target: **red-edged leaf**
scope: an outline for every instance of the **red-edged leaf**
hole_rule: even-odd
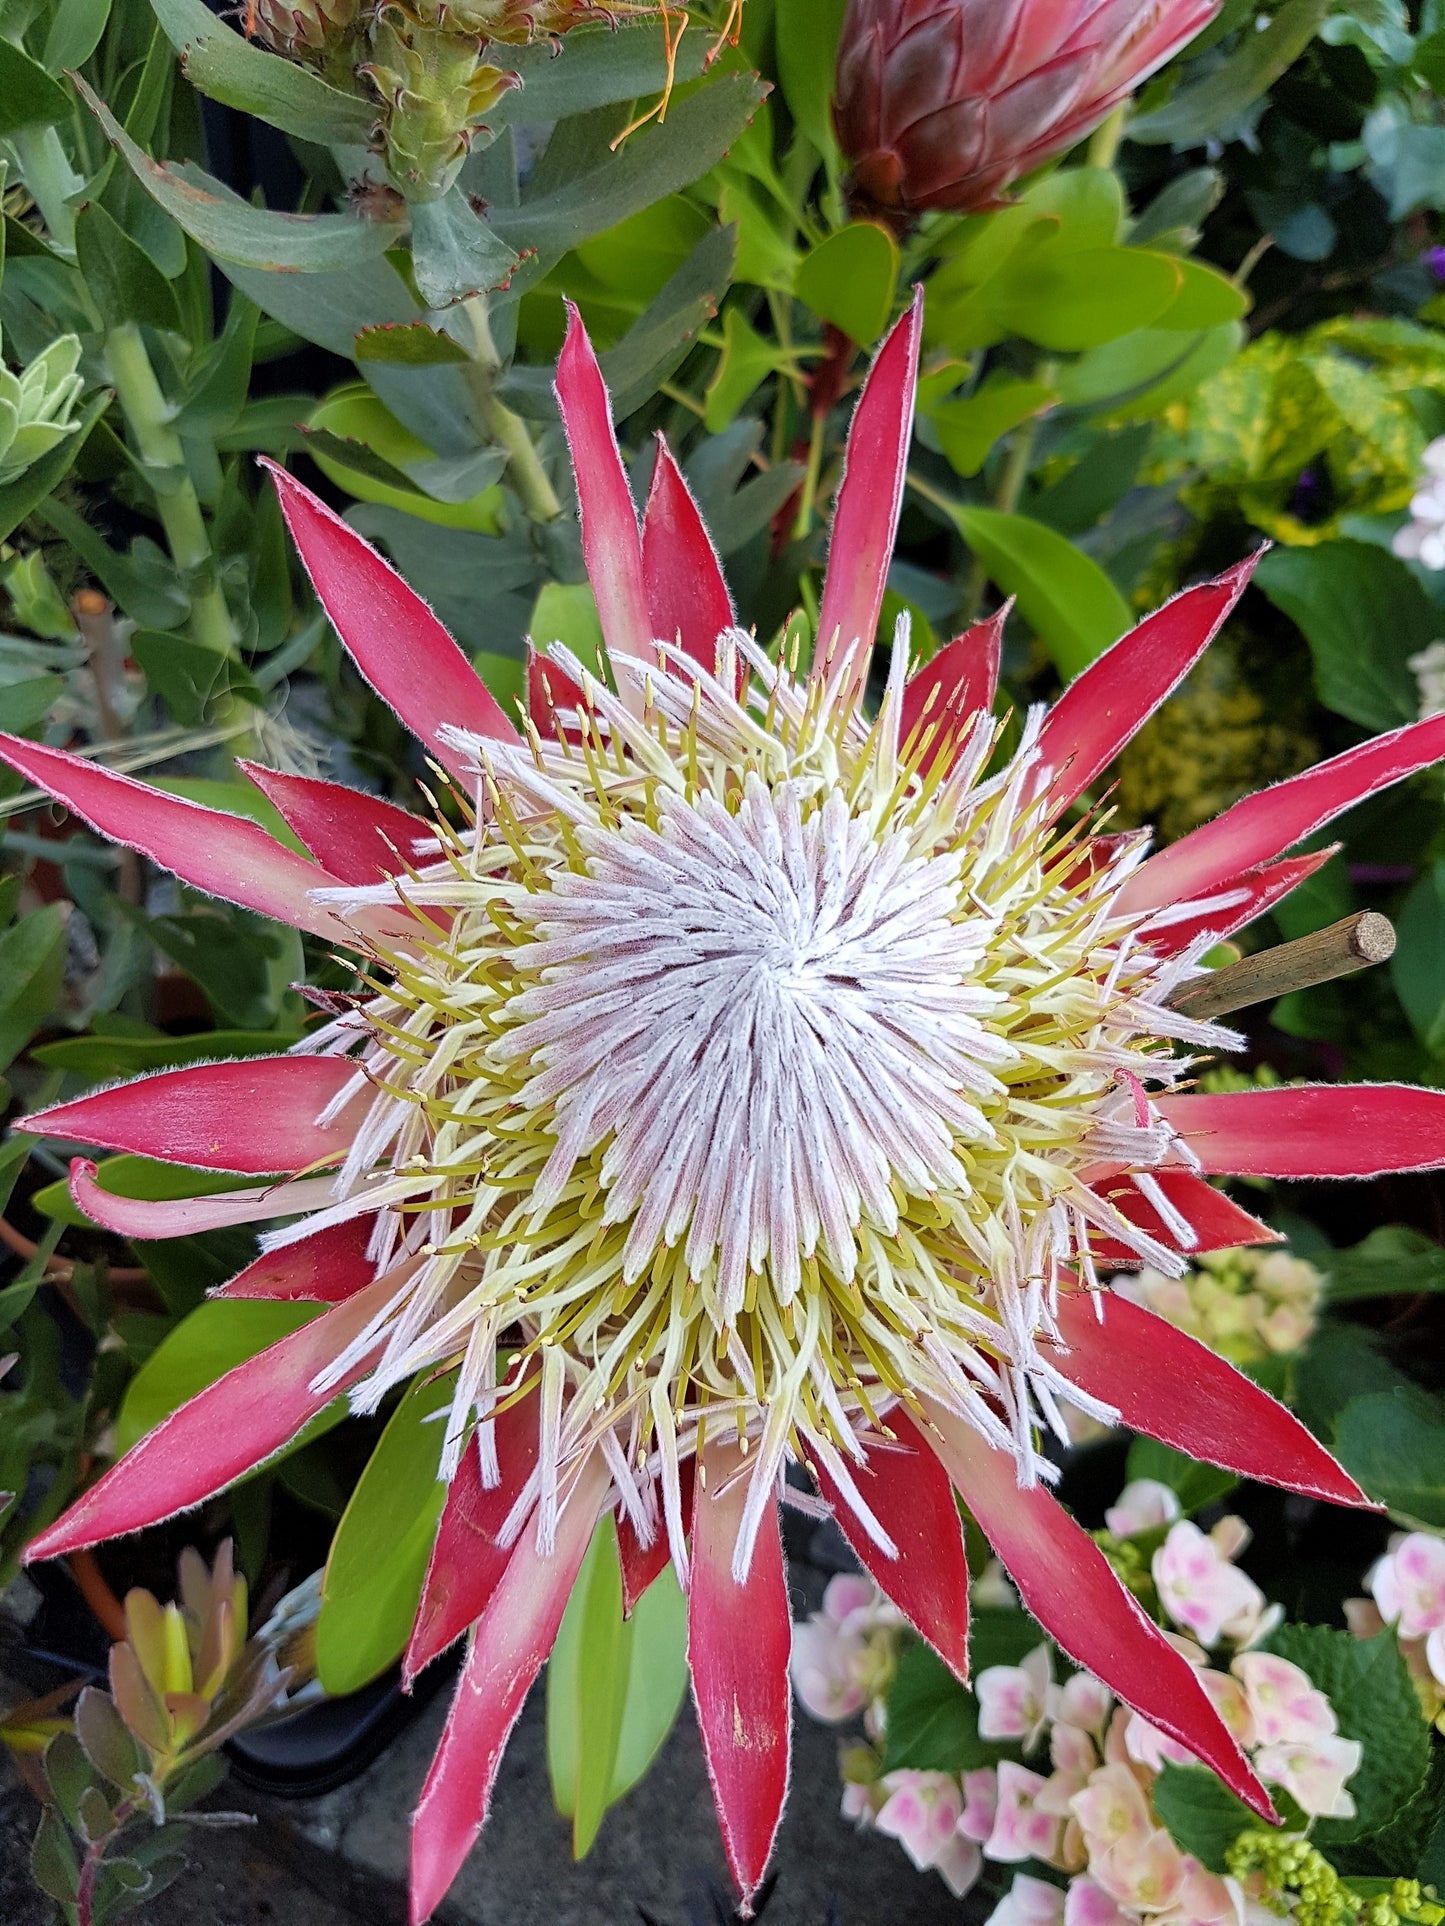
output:
[[[367,1372],[371,1358],[364,1359],[341,1384],[319,1393],[311,1388],[313,1379],[361,1333],[393,1284],[385,1277],[222,1376],[149,1432],[50,1528],[37,1536],[25,1549],[26,1563],[65,1554],[138,1530],[202,1503],[285,1447],[319,1411]]]
[[[365,885],[407,873],[418,840],[430,834],[427,823],[385,800],[332,782],[282,773],[239,758],[240,767],[271,801],[292,830],[322,864],[344,882]]]
[[[467,782],[465,758],[439,738],[443,723],[483,736],[514,740],[517,732],[444,626],[400,574],[343,520],[275,462],[259,457],[272,474],[289,530],[324,609],[364,678],[445,768]]]
[[[403,1663],[403,1680],[408,1685],[427,1664],[481,1617],[507,1568],[513,1548],[501,1549],[496,1537],[532,1472],[538,1451],[536,1403],[529,1397],[500,1414],[495,1421],[500,1483],[490,1490],[482,1484],[480,1460],[475,1440],[466,1449],[451,1483],[427,1571],[411,1639]]]
[[[348,929],[335,912],[310,901],[310,891],[338,883],[336,877],[275,840],[256,823],[177,797],[68,753],[0,733],[0,758],[111,840],[138,851],[195,888],[338,943],[348,941]]]
[[[891,1559],[872,1542],[827,1471],[818,1463],[810,1467],[842,1531],[865,1568],[961,1681],[968,1680],[968,1573],[961,1522],[953,1490],[943,1466],[900,1406],[886,1420],[899,1439],[896,1449],[877,1445],[870,1452],[866,1469],[849,1464],[859,1492],[897,1548],[898,1556]]]
[[[448,1891],[484,1824],[499,1762],[529,1688],[552,1647],[606,1490],[607,1476],[599,1452],[586,1465],[560,1519],[554,1553],[540,1555],[533,1530],[523,1534],[477,1628],[446,1726],[411,1825],[411,1921],[416,1926],[429,1919]]]
[[[1008,613],[1007,606],[952,640],[907,682],[902,699],[900,735],[907,756],[911,739],[923,728],[935,731],[919,762],[919,774],[926,778],[941,757],[945,758],[945,774],[957,757],[968,722],[979,710],[991,710],[997,689],[1003,632]]]
[[[1251,1809],[1274,1824],[1278,1818],[1267,1793],[1210,1700],[1196,1672],[1122,1586],[1099,1547],[1043,1487],[1020,1488],[1012,1455],[994,1448],[965,1423],[937,1405],[930,1405],[931,1443],[1016,1586],[1025,1605],[1065,1653],[1096,1676],[1149,1723],[1180,1742],[1211,1768]]]
[[[1055,772],[1050,794],[1055,813],[1067,807],[1095,780],[1175,688],[1203,654],[1243,594],[1259,558],[1253,555],[1215,580],[1183,591],[1111,646],[1079,675],[1048,714],[1039,741],[1041,760]]]
[[[699,1478],[694,1498],[691,1582],[688,1603],[688,1657],[705,1756],[729,1864],[742,1899],[741,1914],[750,1918],[751,1898],[761,1883],[780,1820],[787,1789],[791,1738],[791,1698],[788,1669],[791,1647],[791,1621],[776,1510],[760,1527],[747,1579],[738,1584],[731,1567],[749,1484],[735,1447],[711,1446],[706,1453],[707,1489]]]
[[[1059,1362],[1064,1374],[1085,1391],[1116,1407],[1128,1428],[1153,1437],[1189,1455],[1252,1478],[1334,1504],[1369,1507],[1370,1502],[1351,1477],[1290,1412],[1211,1349],[1148,1310],[1112,1294],[1104,1296],[1102,1321],[1088,1292],[1064,1292],[1059,1301],[1059,1324],[1069,1352]]]
[[[1282,1241],[1280,1234],[1234,1203],[1228,1196],[1188,1171],[1168,1171],[1153,1173],[1166,1197],[1195,1229],[1197,1241],[1187,1246],[1180,1243],[1150,1200],[1142,1194],[1131,1176],[1123,1175],[1101,1179],[1090,1185],[1129,1221],[1166,1246],[1195,1253]],[[1139,1263],[1138,1255],[1122,1243],[1102,1237],[1092,1244],[1097,1258],[1106,1262]]]
[[[558,364],[556,391],[575,472],[584,561],[593,590],[606,647],[611,655],[653,659],[652,634],[644,582],[642,547],[635,506],[613,427],[609,396],[578,309],[568,302],[568,328]],[[618,676],[623,698],[640,712],[642,694]]]
[[[23,1119],[24,1130],[199,1168],[253,1175],[297,1171],[317,1163],[340,1161],[349,1147],[355,1120],[345,1114],[323,1128],[315,1119],[356,1073],[356,1065],[345,1059],[298,1055],[200,1064],[166,1071],[78,1098]]]
[[[1367,1177],[1445,1167],[1445,1092],[1395,1084],[1279,1087],[1227,1093],[1173,1096],[1157,1099],[1158,1111],[1199,1158],[1205,1175],[1238,1174],[1282,1179]]]
[[[1222,883],[1209,897],[1199,901],[1189,914],[1180,916],[1173,907],[1158,928],[1146,923],[1141,932],[1142,941],[1159,954],[1176,954],[1206,931],[1221,940],[1234,934],[1273,907],[1338,853],[1339,844],[1300,857],[1283,859],[1244,872]]]
[[[715,670],[717,637],[735,623],[735,613],[722,569],[699,509],[665,440],[658,434],[656,462],[643,523],[643,571],[651,637],[679,643],[709,674]]]
[[[96,1165],[90,1160],[75,1157],[70,1164],[69,1189],[75,1203],[91,1221],[123,1237],[145,1240],[158,1240],[319,1210],[334,1202],[331,1178],[306,1179],[189,1198],[162,1200],[127,1198],[105,1189],[96,1182]]]
[[[376,1264],[365,1254],[373,1225],[370,1217],[358,1217],[328,1227],[300,1241],[263,1255],[215,1291],[217,1296],[242,1299],[311,1300],[327,1303],[341,1303],[372,1282]]]
[[[667,1533],[660,1520],[651,1545],[642,1546],[632,1523],[625,1513],[619,1511],[617,1522],[618,1545],[622,1579],[624,1618],[630,1618],[639,1600],[671,1561],[671,1549]],[[693,1506],[694,1464],[691,1458],[679,1465],[681,1506],[684,1519],[690,1515]]]
[[[1367,797],[1445,758],[1445,718],[1444,714],[1406,726],[1349,750],[1297,776],[1251,795],[1153,857],[1123,888],[1117,907],[1128,912],[1150,910],[1212,894],[1233,879],[1276,856]]]
[[[848,679],[854,689],[861,689],[868,674],[902,502],[913,420],[923,313],[923,289],[916,287],[911,307],[892,330],[871,368],[852,421],[833,525],[817,633],[814,674],[831,675],[851,645],[856,643]]]

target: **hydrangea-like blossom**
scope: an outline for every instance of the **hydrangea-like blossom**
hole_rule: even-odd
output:
[[[1237,1040],[1169,1003],[1212,945],[1259,915],[1325,858],[1279,856],[1337,814],[1445,754],[1445,721],[1407,726],[1246,801],[1156,856],[1143,833],[1105,836],[1076,804],[1199,657],[1244,590],[1249,565],[1183,593],[1097,660],[996,766],[999,621],[978,626],[920,666],[900,626],[876,710],[864,698],[906,471],[921,328],[921,298],[885,343],[856,410],[810,668],[774,660],[741,629],[699,511],[664,446],[640,527],[598,365],[574,315],[556,383],[576,469],[583,542],[614,682],[557,647],[531,663],[522,725],[506,716],[429,609],[349,527],[280,470],[275,477],[291,532],[344,645],[453,784],[463,829],[322,781],[251,770],[312,857],[286,849],[256,824],[175,798],[57,749],[3,737],[5,759],[88,821],[186,880],[356,953],[359,990],[289,1054],[167,1071],[29,1117],[35,1132],[257,1179],[245,1189],[162,1202],[115,1197],[78,1158],[71,1190],[90,1218],[122,1235],[157,1239],[226,1224],[273,1225],[227,1296],[316,1301],[313,1321],[213,1384],[143,1439],[28,1548],[43,1559],[147,1526],[245,1476],[342,1392],[364,1411],[420,1372],[458,1372],[440,1460],[449,1488],[405,1664],[407,1678],[468,1631],[467,1664],[413,1826],[413,1915],[431,1915],[481,1830],[506,1737],[548,1652],[597,1518],[615,1510],[629,1602],[671,1561],[688,1592],[689,1654],[700,1727],[731,1863],[746,1905],[767,1863],[788,1783],[790,1621],[777,1511],[789,1461],[806,1465],[868,1572],[960,1677],[967,1673],[968,1581],[957,1499],[963,1498],[1028,1607],[1069,1655],[1268,1816],[1271,1802],[1193,1669],[1119,1583],[1101,1550],[1052,1497],[1040,1435],[1071,1405],[1252,1477],[1344,1505],[1361,1491],[1292,1415],[1205,1347],[1102,1286],[1100,1264],[1182,1269],[1188,1253],[1270,1238],[1210,1176],[1341,1177],[1445,1165],[1445,1093],[1394,1086],[1191,1093],[1193,1063]]]

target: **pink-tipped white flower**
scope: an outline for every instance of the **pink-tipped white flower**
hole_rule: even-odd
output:
[[[1050,1715],[1050,1695],[1052,1688],[1052,1657],[1047,1642],[1042,1643],[1017,1666],[994,1666],[981,1671],[975,1683],[979,1736],[989,1741],[1021,1739],[1025,1751],[1033,1750]]]
[[[1260,1652],[1243,1652],[1232,1661],[1231,1672],[1242,1685],[1247,1699],[1253,1737],[1245,1742],[1263,1746],[1281,1743],[1307,1743],[1337,1732],[1337,1718],[1328,1699],[1299,1667],[1277,1655]]]
[[[1169,1525],[1181,1517],[1181,1506],[1177,1495],[1168,1485],[1143,1477],[1126,1484],[1116,1503],[1105,1511],[1105,1525],[1115,1537],[1124,1539]]]
[[[1445,1540],[1419,1531],[1393,1539],[1389,1551],[1375,1565],[1366,1579],[1384,1621],[1395,1624],[1401,1638],[1415,1639],[1445,1630]]]
[[[997,1862],[1018,1863],[1032,1859],[1050,1860],[1058,1848],[1061,1826],[1060,1817],[1039,1804],[1039,1797],[1048,1782],[1040,1775],[1006,1759],[997,1766],[997,1802],[993,1827],[983,1847],[984,1857]]]
[[[1320,1817],[1349,1818],[1356,1814],[1355,1800],[1345,1787],[1362,1762],[1363,1750],[1361,1743],[1332,1734],[1300,1742],[1281,1742],[1262,1747],[1255,1755],[1255,1767],[1263,1779],[1288,1791],[1305,1813]]]
[[[1052,1498],[1039,1427],[1064,1435],[1070,1405],[1287,1490],[1350,1505],[1365,1497],[1292,1415],[1205,1347],[1101,1286],[1099,1264],[1182,1269],[1187,1254],[1269,1237],[1209,1176],[1336,1177],[1445,1165],[1445,1093],[1387,1085],[1193,1093],[1193,1053],[1231,1048],[1232,1033],[1179,1015],[1169,999],[1212,945],[1265,911],[1322,860],[1280,854],[1362,799],[1445,755],[1445,720],[1399,729],[1245,801],[1158,855],[1066,816],[1192,667],[1245,588],[1248,565],[1181,594],[1093,664],[993,769],[999,623],[982,624],[919,666],[900,626],[877,713],[863,703],[906,471],[922,322],[917,302],[880,351],[854,416],[811,667],[773,662],[735,617],[699,511],[664,447],[640,526],[595,357],[574,317],[557,387],[577,473],[583,543],[616,686],[560,648],[532,664],[523,727],[504,714],[431,612],[355,533],[284,473],[275,477],[292,534],[345,647],[455,785],[462,830],[332,784],[252,770],[311,858],[247,821],[182,801],[57,749],[5,737],[5,759],[92,824],[198,886],[354,951],[367,971],[360,995],[288,1055],[167,1071],[27,1118],[33,1131],[256,1179],[244,1189],[158,1202],[116,1197],[77,1159],[73,1195],[106,1228],[151,1240],[233,1223],[272,1226],[227,1295],[315,1301],[318,1315],[166,1419],[29,1547],[32,1559],[72,1551],[200,1503],[284,1447],[338,1393],[366,1411],[419,1373],[458,1372],[440,1457],[449,1488],[405,1664],[408,1677],[469,1630],[467,1666],[414,1823],[413,1916],[431,1915],[480,1832],[507,1733],[548,1653],[598,1517],[614,1510],[629,1603],[671,1560],[687,1589],[691,1678],[728,1852],[745,1903],[764,1875],[789,1779],[791,1622],[777,1513],[789,1461],[805,1463],[871,1577],[960,1677],[967,1675],[968,1577],[956,1495],[961,1495],[1027,1607],[1069,1656],[1268,1816],[1270,1801],[1191,1665],[1144,1615],[1093,1541]]]
[[[1066,1898],[1065,1892],[1053,1884],[1030,1875],[1020,1874],[1015,1877],[1009,1891],[990,1914],[984,1926],[1064,1926]]]
[[[1241,1642],[1254,1632],[1267,1606],[1263,1595],[1251,1579],[1231,1562],[1232,1544],[1205,1533],[1190,1520],[1181,1520],[1172,1526],[1164,1543],[1153,1556],[1152,1569],[1160,1601],[1171,1620],[1211,1649],[1225,1637]]]

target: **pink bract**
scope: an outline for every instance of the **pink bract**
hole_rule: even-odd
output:
[[[229,1293],[323,1301],[315,1321],[213,1384],[139,1443],[28,1549],[46,1559],[152,1524],[223,1489],[282,1447],[339,1392],[371,1404],[405,1373],[397,1320],[406,1314],[464,1386],[442,1448],[451,1485],[407,1663],[413,1671],[469,1627],[469,1657],[414,1824],[414,1919],[436,1908],[481,1829],[507,1734],[549,1650],[597,1517],[616,1509],[629,1600],[671,1560],[688,1592],[689,1655],[703,1739],[729,1856],[745,1907],[763,1875],[783,1806],[790,1752],[788,1601],[777,1517],[785,1460],[801,1456],[877,1582],[960,1677],[967,1671],[967,1576],[956,1493],[989,1537],[1025,1603],[1060,1646],[1159,1732],[1206,1762],[1259,1814],[1273,1817],[1269,1798],[1193,1669],[1122,1588],[1101,1551],[1049,1494],[1033,1424],[1072,1396],[1182,1450],[1331,1503],[1367,1503],[1352,1479],[1282,1406],[1187,1336],[1097,1286],[1096,1255],[1181,1265],[1194,1243],[1254,1225],[1202,1178],[1242,1169],[1303,1177],[1445,1166],[1445,1093],[1399,1087],[1150,1095],[1131,1070],[1085,1116],[1089,1162],[1070,1165],[1056,1228],[1032,1233],[1047,1290],[987,1270],[960,1244],[938,1271],[988,1337],[972,1378],[920,1338],[917,1385],[879,1382],[859,1406],[849,1380],[815,1381],[824,1417],[737,1404],[749,1450],[725,1424],[706,1430],[670,1378],[627,1418],[595,1425],[573,1393],[575,1359],[524,1333],[528,1393],[500,1414],[495,1352],[460,1283],[427,1314],[410,1293],[439,1257],[403,1214],[419,1183],[409,1162],[445,1127],[424,1104],[388,1121],[354,1051],[365,1031],[333,1028],[291,1055],[167,1072],[27,1118],[31,1130],[272,1180],[222,1197],[152,1203],[112,1197],[78,1159],[74,1188],[93,1218],[135,1237],[168,1237],[205,1224],[286,1221]],[[733,605],[698,510],[665,450],[640,528],[591,346],[574,315],[557,386],[578,477],[583,543],[618,684],[616,695],[571,659],[533,664],[529,739],[502,713],[426,605],[347,525],[281,471],[274,476],[293,538],[346,647],[468,798],[482,825],[466,849],[503,863],[496,823],[578,763],[584,727],[630,781],[669,715],[762,743],[768,702],[827,717],[853,753],[881,756],[904,794],[973,796],[991,748],[998,626],[972,631],[907,681],[907,640],[897,648],[876,724],[860,708],[903,491],[922,315],[916,301],[881,352],[862,396],[837,510],[816,663],[795,682],[729,624]],[[438,826],[334,785],[256,774],[318,861],[294,855],[253,824],[195,807],[61,751],[3,737],[5,759],[93,825],[202,889],[288,921],[387,970],[391,958],[445,953],[454,927]],[[594,1155],[618,1186],[642,1172],[614,1288],[641,1290],[638,1247],[693,1266],[717,1297],[717,1356],[767,1278],[835,1262],[839,1282],[887,1200],[853,1135],[784,1190],[749,1154],[743,1116],[721,1104],[695,1154],[709,1159],[691,1220],[647,1181],[694,1151],[695,1112],[653,1141],[647,1115],[621,1117],[632,1136],[576,1151],[548,1137],[539,1188],[566,1193],[574,1155]],[[1402,730],[1242,803],[1159,856],[1082,832],[1047,878],[1065,905],[1122,883],[1098,908],[1149,994],[1194,969],[1215,933],[1273,900],[1258,879],[1293,841],[1445,753],[1443,719]],[[1053,824],[1186,674],[1244,589],[1248,567],[1183,593],[1079,676],[988,806],[1013,809],[1047,862]],[[694,811],[702,851],[749,827],[759,850],[792,836],[787,801],[741,769],[724,805]],[[613,1104],[627,1056],[602,1053],[556,1126],[583,1139],[587,1106]],[[623,944],[608,1022],[636,996],[624,959],[657,970],[645,906]],[[562,1036],[575,1011],[540,977],[527,1016]],[[868,1108],[840,1084],[818,1130],[867,1125]],[[657,849],[640,819],[585,874]],[[791,1254],[775,1214],[789,1201],[824,1220]],[[1067,32],[1040,48],[994,49],[995,66],[1049,64],[1068,44]],[[1028,1850],[1028,1787],[1020,1780],[996,1817]],[[880,1071],[873,1099],[906,1146],[914,1123]],[[696,976],[697,1006],[727,1015],[718,965]],[[1212,10],[1162,9],[1159,48]],[[560,970],[578,946],[552,930],[539,937]],[[949,1114],[967,1107],[909,1059]],[[1090,69],[1108,100],[1122,81],[1108,63]],[[1090,9],[1116,38],[1125,8]],[[880,845],[868,889],[892,887]],[[840,850],[854,830],[830,799]],[[471,1086],[442,1092],[450,1119]],[[1100,989],[1085,956],[1079,990]]]

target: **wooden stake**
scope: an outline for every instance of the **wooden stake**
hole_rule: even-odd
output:
[[[1167,999],[1168,1005],[1193,1018],[1208,1020],[1340,977],[1388,960],[1396,946],[1396,935],[1390,920],[1377,912],[1363,910],[1326,928],[1243,959],[1177,987]]]

